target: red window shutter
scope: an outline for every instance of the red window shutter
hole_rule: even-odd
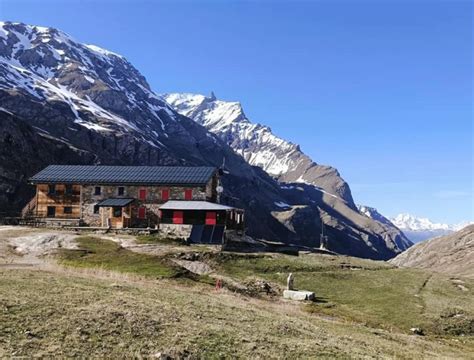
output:
[[[169,189],[163,189],[161,193],[162,200],[164,201],[168,201],[169,199]]]
[[[146,215],[146,208],[144,207],[139,207],[138,210],[138,218],[141,219],[145,219]]]
[[[183,211],[174,211],[173,214],[173,224],[183,224]]]
[[[216,217],[216,212],[206,212],[206,216],[205,223],[207,225],[216,225],[217,222]]]
[[[146,200],[147,194],[147,193],[146,189],[140,189],[139,192],[139,199],[142,200]]]
[[[184,196],[185,200],[192,200],[192,189],[186,189],[184,193]]]

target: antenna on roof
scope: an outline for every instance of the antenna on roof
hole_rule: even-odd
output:
[[[230,174],[230,172],[229,171],[225,169],[225,157],[224,155],[221,166],[219,168],[219,174],[222,175],[226,174]]]

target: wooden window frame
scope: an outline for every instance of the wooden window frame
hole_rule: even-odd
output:
[[[117,189],[117,194],[118,196],[122,196],[125,195],[125,187],[121,186],[120,185]]]
[[[63,213],[66,214],[72,214],[73,212],[73,208],[70,206],[64,206],[63,209]]]
[[[52,218],[56,217],[56,207],[54,206],[47,206],[47,217],[54,217]],[[52,209],[52,214],[50,214],[50,209]]]
[[[119,218],[123,216],[123,211],[122,207],[112,207],[112,214],[114,218]]]

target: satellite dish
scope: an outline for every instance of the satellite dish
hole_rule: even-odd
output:
[[[216,191],[219,193],[222,193],[224,189],[222,189],[224,188],[220,185],[216,187]]]

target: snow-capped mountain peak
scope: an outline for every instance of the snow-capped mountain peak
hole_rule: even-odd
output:
[[[282,182],[297,182],[316,186],[337,197],[342,199],[355,208],[350,190],[347,184],[341,177],[337,170],[329,166],[319,165],[301,151],[300,146],[273,134],[270,127],[257,123],[253,123],[247,118],[240,102],[225,101],[217,99],[213,93],[209,96],[185,93],[172,93],[163,95],[164,99],[170,104],[181,114],[191,118],[218,136],[230,146],[250,164],[259,167]]]
[[[467,226],[474,223],[467,221],[455,224],[436,223],[427,218],[419,217],[406,213],[402,213],[390,219],[393,223],[405,233],[410,240],[417,242],[440,236],[446,235],[462,229]]]
[[[406,213],[402,213],[391,219],[394,224],[400,228],[414,231],[431,230],[454,230],[452,225],[445,224],[439,223],[434,223],[427,218],[417,217],[413,215]]]

